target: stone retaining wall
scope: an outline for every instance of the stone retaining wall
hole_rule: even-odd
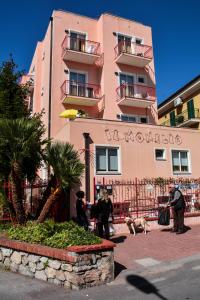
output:
[[[60,286],[73,289],[79,289],[99,285],[112,281],[114,278],[114,256],[113,249],[115,245],[111,242],[104,240],[102,244],[98,245],[69,247],[65,250],[52,248],[44,246],[25,243],[1,238],[0,241],[0,266],[12,271],[34,278],[50,282]]]

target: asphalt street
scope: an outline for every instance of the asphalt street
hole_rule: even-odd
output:
[[[41,281],[28,278],[21,275],[12,273],[8,271],[0,270],[0,300],[41,300],[45,299],[52,300],[70,299],[68,300],[103,300],[101,299],[118,300],[150,299],[177,300],[200,300],[200,254],[199,254],[174,261],[161,263],[153,266],[143,267],[140,266],[133,270],[122,270],[113,282],[106,285],[79,291],[70,291]]]

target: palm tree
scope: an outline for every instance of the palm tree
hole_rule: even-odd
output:
[[[52,176],[55,180],[56,184],[46,202],[39,216],[37,221],[40,223],[44,222],[45,219],[50,211],[53,204],[62,196],[64,190],[67,197],[68,213],[70,210],[70,191],[72,187],[76,184],[80,183],[80,180],[83,173],[84,168],[84,164],[82,164],[79,157],[78,152],[74,150],[72,145],[68,143],[57,142],[47,147],[46,157],[46,161],[50,166],[52,170]]]
[[[26,223],[26,218],[23,203],[23,180],[28,179],[29,181],[33,181],[41,164],[43,151],[44,146],[48,143],[48,139],[42,139],[45,132],[44,126],[41,120],[41,113],[30,118],[26,119],[25,118],[12,120],[4,119],[0,120],[0,173],[5,175],[5,179],[8,173],[11,185],[12,199],[17,221],[20,225]],[[5,173],[5,163],[7,167],[6,174]]]

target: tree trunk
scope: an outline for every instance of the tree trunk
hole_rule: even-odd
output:
[[[21,168],[17,162],[14,162],[11,169],[11,182],[12,200],[13,204],[16,215],[17,221],[20,225],[22,225],[26,223],[26,218],[23,203],[23,190],[21,176]]]
[[[38,223],[43,223],[45,220],[48,214],[49,213],[52,206],[59,198],[62,194],[62,189],[60,186],[56,188],[54,192],[50,195],[45,204],[37,220]]]
[[[71,205],[70,200],[70,189],[67,189],[66,192],[66,203],[67,217],[68,222],[70,219],[70,213],[71,207],[70,203]]]
[[[42,211],[43,208],[46,202],[50,196],[51,194],[51,189],[54,188],[55,190],[57,182],[55,177],[53,175],[50,180],[49,180],[46,188],[44,192],[41,200],[39,204],[39,208],[38,206],[36,214],[36,219],[37,219]]]

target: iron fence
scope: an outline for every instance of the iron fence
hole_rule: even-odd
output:
[[[181,191],[183,193],[186,205],[185,216],[195,216],[200,215],[200,180],[181,180],[177,181],[174,179],[164,180],[160,178],[150,180],[146,179],[140,180],[136,178],[133,180],[120,180],[122,181],[106,179],[104,176],[103,178],[99,179],[98,180],[94,179],[94,198],[97,199],[99,198],[101,188],[106,188],[111,199],[113,204],[114,210],[114,216],[115,222],[124,222],[124,218],[129,215],[136,217],[143,216],[150,220],[157,220],[159,208],[168,202],[170,198],[169,199],[168,185],[172,183],[178,184]]]

